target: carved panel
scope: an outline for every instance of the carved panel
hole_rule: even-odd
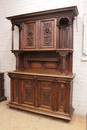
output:
[[[28,24],[27,31],[27,44],[28,46],[32,46],[34,43],[34,25],[30,24],[29,26]]]
[[[27,102],[31,102],[32,100],[32,95],[33,97],[32,93],[32,89],[26,88],[25,89],[25,99],[23,99]]]
[[[51,110],[53,107],[53,92],[52,88],[53,86],[52,82],[41,81],[41,83],[39,80],[38,85],[38,91],[40,94],[38,98],[39,102],[39,106],[42,107],[46,108],[46,109],[50,108]]]
[[[23,40],[23,44],[24,48],[23,46],[24,49],[30,48],[28,49],[33,48],[37,47],[36,46],[36,23],[35,22],[31,22],[29,23],[25,23],[23,26],[23,38],[22,42]]]
[[[40,38],[40,43],[39,43],[41,48],[50,48],[48,47],[52,48],[55,48],[55,32],[54,34],[55,28],[55,20],[54,19],[50,20],[52,19],[48,20],[45,20],[40,22],[41,29]]]
[[[42,103],[43,105],[47,105],[47,106],[51,105],[51,100],[50,100],[52,97],[52,93],[48,91],[42,91],[41,100],[42,98]]]
[[[33,80],[23,80],[23,87],[22,85],[23,89],[22,93],[23,97],[23,101],[21,102],[25,102],[23,103],[34,105],[34,101],[35,97],[34,99],[35,93],[34,95],[35,92],[34,87],[35,85]]]
[[[51,45],[52,41],[52,23],[50,21],[49,23],[45,23],[43,24],[44,28],[43,26],[44,30],[44,45],[46,46]]]
[[[67,101],[66,96],[67,98],[66,88],[66,84],[61,83],[60,85],[59,83],[59,111],[64,112],[66,111],[66,106],[65,106]]]

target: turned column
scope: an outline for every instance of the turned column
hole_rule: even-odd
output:
[[[12,52],[14,49],[14,24],[12,24]]]
[[[17,27],[19,27],[19,49],[21,49],[21,45],[22,39],[21,40],[22,36],[21,37],[22,33],[22,24],[21,24]]]

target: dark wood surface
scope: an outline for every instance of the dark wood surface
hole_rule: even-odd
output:
[[[4,73],[0,73],[0,101],[6,100],[7,99],[4,94]]]
[[[11,80],[11,100],[9,104],[10,107],[16,108],[24,110],[41,114],[48,115],[53,117],[60,118],[68,120],[71,120],[73,113],[72,101],[73,89],[73,80],[75,76],[72,71],[73,63],[73,23],[74,17],[78,15],[78,11],[76,6],[71,7],[52,10],[33,13],[16,16],[8,17],[7,19],[11,20],[12,26],[12,53],[14,53],[16,57],[16,70],[14,71],[8,72],[8,74]],[[18,26],[19,30],[19,48],[18,50],[14,50],[14,26]]]

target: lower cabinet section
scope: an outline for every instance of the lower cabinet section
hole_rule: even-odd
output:
[[[27,75],[9,74],[9,76],[11,79],[11,101],[9,104],[10,107],[12,107],[20,109],[29,111],[46,115],[58,118],[66,119],[67,120],[71,120],[73,112],[72,103],[72,79],[61,78],[53,77],[47,77],[41,76]]]

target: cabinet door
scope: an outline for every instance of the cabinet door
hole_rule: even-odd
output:
[[[36,29],[37,31],[36,27],[37,29],[36,24],[36,22],[30,22],[28,23],[23,23],[22,27],[23,29],[22,37],[23,37],[22,41],[23,43],[22,48],[25,49],[35,49],[37,45],[36,46],[37,40],[37,34]]]
[[[40,34],[39,45],[41,49],[55,49],[56,45],[56,24],[55,19],[48,19],[40,21]]]
[[[54,91],[52,91],[56,88],[53,89],[53,87],[56,87],[52,84],[54,83],[50,81],[40,81],[39,79],[38,84],[38,107],[43,108],[41,109],[46,109],[53,110],[54,108]]]
[[[35,84],[34,80],[30,79],[24,79],[26,80],[22,80],[22,102],[23,104],[27,104],[33,106],[35,105]]]

